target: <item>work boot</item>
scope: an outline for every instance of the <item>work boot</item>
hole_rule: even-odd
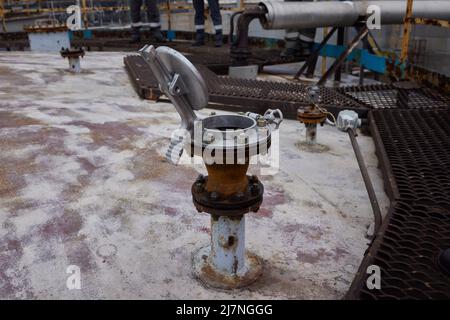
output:
[[[223,35],[222,30],[216,30],[215,37],[215,47],[221,47],[223,44]]]
[[[163,35],[160,27],[156,27],[158,28],[152,28],[150,29],[152,37],[153,37],[156,42],[163,43],[167,42],[167,40]]]
[[[130,43],[139,43],[141,41],[140,32],[140,28],[138,27],[132,27],[131,32],[131,39]]]
[[[191,45],[194,46],[201,46],[205,45],[205,34],[203,29],[200,29],[196,31],[196,33],[195,42]]]

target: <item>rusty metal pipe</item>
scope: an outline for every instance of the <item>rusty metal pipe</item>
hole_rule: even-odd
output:
[[[357,135],[354,129],[350,128],[346,130],[350,138],[353,149],[362,175],[369,198],[374,216],[374,233],[373,237],[376,236],[381,226],[382,221],[382,217],[381,212],[377,198],[366,166],[356,138]]]

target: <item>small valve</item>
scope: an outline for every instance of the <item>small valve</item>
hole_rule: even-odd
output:
[[[283,115],[281,110],[279,109],[267,109],[263,116],[257,113],[250,112],[246,112],[245,115],[257,121],[265,121],[270,124],[274,124],[275,125],[275,129],[278,129],[280,125],[283,120]]]

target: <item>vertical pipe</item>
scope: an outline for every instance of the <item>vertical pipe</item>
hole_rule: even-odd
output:
[[[84,28],[85,30],[88,26],[88,22],[87,13],[88,12],[87,7],[86,0],[82,0],[81,5],[82,3],[82,12]]]
[[[410,36],[411,28],[411,24],[410,20],[409,20],[412,14],[413,2],[413,0],[407,0],[406,15],[405,13],[404,21],[404,25],[402,43],[402,49],[400,59],[400,63],[404,63],[408,57],[408,51]]]
[[[305,123],[306,131],[306,143],[311,145],[316,144],[317,126],[317,124],[313,124]]]
[[[324,55],[322,56],[321,67],[321,75],[323,75],[326,71],[327,59],[326,55]],[[324,27],[323,30],[323,37],[325,38],[328,34],[328,27]]]
[[[211,241],[210,264],[219,272],[231,275],[235,274],[244,267],[245,263],[245,216],[236,217],[218,216],[211,215]]]
[[[344,44],[344,34],[345,29],[344,27],[340,27],[338,28],[337,39],[337,45],[339,46],[343,46]],[[335,74],[334,81],[340,82],[341,80],[341,75],[342,67],[338,67],[340,68],[337,68]]]
[[[70,71],[76,73],[80,73],[81,71],[80,60],[77,56],[76,58],[69,57],[69,65]]]

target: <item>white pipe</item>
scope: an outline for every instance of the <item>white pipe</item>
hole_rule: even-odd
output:
[[[220,273],[232,276],[237,274],[245,265],[245,216],[240,217],[242,218],[224,216],[216,217],[211,216],[211,251],[209,256],[210,262],[214,269]]]
[[[80,58],[78,57],[70,57],[68,58],[69,64],[69,71],[76,73],[80,73],[81,71]]]

